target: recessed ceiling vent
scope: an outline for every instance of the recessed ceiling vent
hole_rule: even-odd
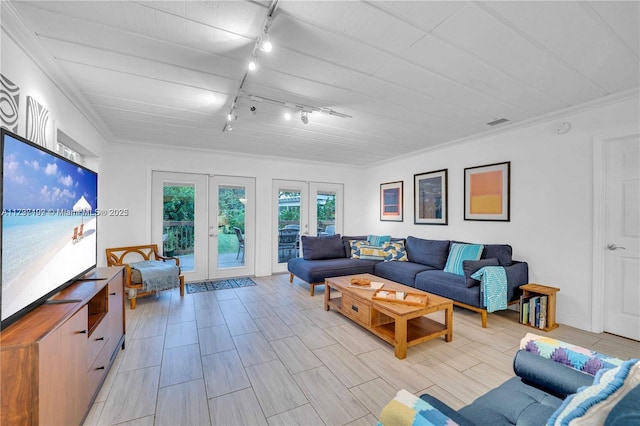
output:
[[[509,122],[509,120],[505,118],[500,118],[493,121],[486,123],[486,124],[490,126],[495,126],[504,123]]]

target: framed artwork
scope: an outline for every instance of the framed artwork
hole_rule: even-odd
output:
[[[464,168],[464,220],[499,221],[510,221],[510,162],[498,163],[468,168]]]
[[[403,181],[398,181],[396,182],[384,183],[380,185],[380,221],[394,221],[403,222]]]
[[[448,225],[448,173],[447,169],[435,171],[414,175],[414,223],[419,224]]]

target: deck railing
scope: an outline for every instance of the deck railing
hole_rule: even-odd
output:
[[[168,247],[167,243],[173,234],[174,247],[176,255],[192,253],[194,248],[194,221],[163,221],[163,238],[165,251]]]

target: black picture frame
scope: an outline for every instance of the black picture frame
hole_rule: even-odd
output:
[[[448,225],[448,168],[414,175],[414,224],[439,225]]]
[[[510,222],[510,188],[511,184],[510,179],[510,161],[505,162],[495,163],[486,165],[464,168],[464,220],[477,221],[497,221]]]
[[[396,182],[391,182],[380,184],[380,221],[386,221],[403,222],[403,199],[404,195],[403,190],[403,181],[394,181]]]

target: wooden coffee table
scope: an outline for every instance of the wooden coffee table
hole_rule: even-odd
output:
[[[446,342],[452,341],[453,302],[449,299],[432,294],[369,274],[354,275],[326,278],[325,283],[325,298],[324,307],[326,311],[333,308],[355,322],[394,346],[395,350],[395,356],[400,359],[406,358],[407,348],[443,335]],[[372,299],[374,291],[355,288],[350,284],[353,277],[364,278],[384,283],[383,289],[423,294],[427,295],[427,307],[409,305]],[[441,310],[445,311],[445,324],[423,316]],[[339,295],[331,295],[331,289],[339,291]]]

